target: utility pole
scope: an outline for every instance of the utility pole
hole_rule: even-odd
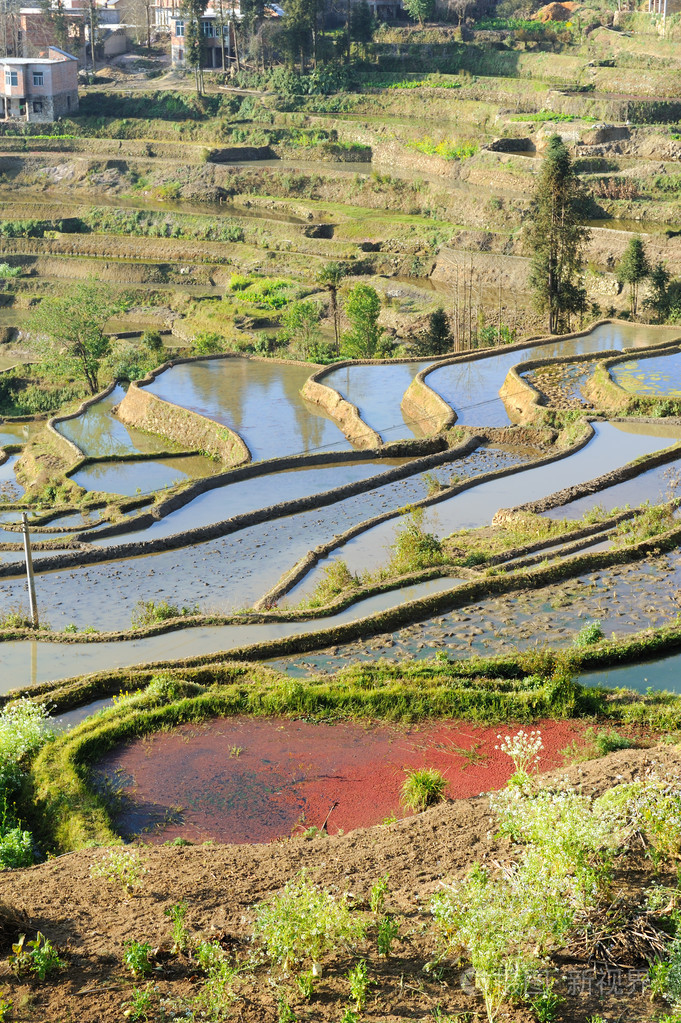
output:
[[[36,596],[34,575],[29,530],[28,525],[27,514],[24,510],[22,513],[22,527],[26,565],[29,596],[30,611],[33,627],[37,629],[39,626],[39,620]]]

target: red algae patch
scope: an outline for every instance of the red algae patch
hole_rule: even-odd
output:
[[[435,767],[447,776],[447,798],[466,798],[503,786],[514,769],[508,757],[497,749],[499,735],[515,734],[520,726],[479,727],[453,721],[404,726],[369,723],[320,724],[297,720],[238,717],[182,726],[119,746],[100,762],[95,772],[96,784],[114,788],[123,798],[123,808],[115,822],[123,836],[142,835],[156,842],[182,837],[193,842],[260,843],[290,835],[310,826],[321,826],[334,803],[327,827],[330,834],[380,823],[390,815],[404,816],[399,803],[405,768]],[[540,730],[544,745],[539,770],[549,770],[564,763],[560,751],[583,732],[583,724],[566,721],[544,721],[532,727]]]

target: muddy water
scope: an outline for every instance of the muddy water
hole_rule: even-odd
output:
[[[542,588],[491,598],[428,621],[413,624],[394,633],[371,637],[364,641],[339,645],[329,650],[306,654],[283,661],[273,660],[272,664],[295,675],[337,670],[348,663],[384,658],[394,663],[405,658],[430,658],[440,649],[453,659],[475,655],[490,656],[538,646],[570,647],[578,631],[591,621],[600,620],[604,634],[620,636],[634,631],[666,625],[677,615],[681,598],[681,553],[677,551],[639,564],[619,566]],[[633,670],[630,684],[634,687],[638,672]],[[675,685],[681,692],[681,681]]]
[[[316,407],[306,403],[299,392],[312,370],[312,366],[254,361],[239,357],[178,365],[160,375],[148,388],[154,394],[226,425],[237,432],[247,444],[254,460],[319,450],[346,449],[352,447],[334,422],[324,417]]]
[[[112,408],[120,403],[126,394],[123,387],[117,386],[110,394],[88,407],[82,415],[57,424],[56,430],[77,445],[84,454],[94,457],[121,455],[137,452],[148,454],[167,451],[174,446],[170,441],[125,425],[112,414]]]
[[[287,636],[319,631],[329,626],[357,620],[420,597],[453,588],[460,580],[448,578],[430,580],[411,587],[378,595],[359,602],[331,618],[309,621],[193,628],[138,640],[86,644],[40,643],[29,641],[11,641],[0,644],[3,669],[0,681],[0,693],[25,684],[140,663],[178,659],[225,650]]]
[[[203,525],[222,521],[234,516],[282,502],[320,493],[348,483],[366,479],[404,463],[406,459],[387,459],[291,470],[234,483],[198,496],[190,503],[136,534],[144,541],[170,535]],[[107,546],[122,542],[121,536],[112,536],[95,542]]]
[[[591,407],[584,397],[582,388],[592,375],[594,368],[594,362],[579,362],[548,366],[526,373],[521,374],[533,387],[547,398],[549,404],[553,404],[557,398],[560,403],[572,407]]]
[[[328,819],[328,833],[378,824],[390,814],[404,815],[399,802],[405,769],[437,768],[448,778],[450,798],[468,797],[505,785],[513,769],[509,759],[498,749],[497,728],[466,726],[450,721],[406,727],[349,723],[329,724],[287,720],[235,717],[184,726],[115,748],[96,768],[95,787],[113,787],[123,796],[123,810],[116,819],[117,830],[128,838],[143,832],[147,841],[160,842],[182,836],[197,843],[210,840],[240,844],[267,841],[301,833],[304,828],[323,825],[332,804],[337,803]],[[582,730],[567,722],[541,722],[543,745],[541,771],[561,765],[560,750]],[[478,755],[473,765],[460,750],[475,749]]]
[[[74,621],[78,626],[95,625],[101,629],[128,629],[134,603],[139,599],[167,600],[173,604],[199,605],[203,611],[224,611],[252,604],[277,582],[284,571],[316,545],[379,512],[413,502],[426,494],[427,484],[420,474],[319,509],[315,509],[275,521],[261,523],[228,536],[179,550],[67,571],[41,572],[41,557],[36,556],[37,584],[42,611],[55,629]],[[437,471],[436,475],[443,483],[453,471],[470,477],[503,463],[504,454],[482,449]],[[13,603],[26,602],[23,568],[15,555],[6,557],[17,565],[17,578],[0,580],[0,612]]]
[[[681,353],[667,355],[623,362],[610,367],[610,374],[616,383],[624,389],[636,394],[677,399],[681,398]]]
[[[670,424],[663,426],[655,424],[650,433],[645,432],[645,424],[624,424],[594,423],[594,438],[576,454],[544,466],[524,470],[512,476],[491,480],[428,508],[424,516],[423,528],[444,537],[459,529],[488,525],[498,509],[540,499],[563,487],[577,484],[614,469],[639,456],[667,447],[681,438],[681,428]],[[299,585],[294,592],[301,599],[312,591],[322,576],[325,568],[333,560],[344,560],[352,572],[374,570],[388,561],[390,547],[395,541],[396,532],[405,524],[396,518],[369,529],[334,551],[315,568]],[[658,435],[661,427],[667,436]]]
[[[15,465],[20,455],[10,455],[0,467],[0,503],[13,502],[19,499],[23,494],[25,488],[18,483],[15,473]]]
[[[426,378],[427,384],[444,398],[455,410],[461,425],[480,426],[507,426],[510,422],[505,406],[497,394],[510,368],[514,365],[532,359],[563,357],[609,349],[641,348],[679,336],[680,328],[661,328],[638,324],[605,324],[597,327],[584,337],[566,340],[557,339],[539,346],[510,352],[493,353],[476,361],[451,364],[432,371]]]
[[[404,417],[400,405],[404,393],[418,372],[431,364],[433,360],[406,364],[371,366],[355,365],[338,369],[323,378],[322,383],[337,390],[342,396],[357,406],[364,422],[381,435],[384,441],[396,440],[411,434],[421,436],[418,425]]]

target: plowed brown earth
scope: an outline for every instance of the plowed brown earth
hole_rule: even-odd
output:
[[[482,1007],[477,995],[461,988],[462,965],[446,963],[441,971],[424,972],[424,965],[435,958],[436,947],[427,900],[446,880],[462,876],[474,861],[505,862],[513,855],[508,841],[493,838],[495,826],[485,796],[446,803],[410,819],[327,838],[287,840],[268,845],[214,845],[141,848],[148,871],[138,895],[126,896],[122,889],[90,876],[90,865],[102,856],[102,850],[83,850],[34,867],[0,875],[0,898],[27,912],[34,928],[40,928],[63,949],[67,969],[44,983],[15,979],[3,962],[0,983],[13,1000],[15,1020],[119,1023],[135,983],[121,966],[122,943],[132,938],[158,946],[169,940],[169,926],[163,910],[185,898],[189,906],[187,922],[191,932],[224,937],[224,944],[242,959],[250,952],[254,904],[277,891],[304,866],[310,879],[339,893],[350,892],[364,907],[372,885],[381,875],[390,874],[389,910],[397,914],[401,932],[391,961],[379,960],[372,940],[361,949],[374,982],[362,1021],[436,1020],[438,1007],[448,1016],[471,1020]],[[607,1020],[650,1021],[657,1015],[641,988],[641,973],[622,973],[615,984],[600,967],[592,968],[578,957],[560,969],[580,982],[561,986],[566,999],[555,1019],[582,1023],[598,1012]],[[559,773],[588,792],[599,792],[654,765],[666,776],[681,773],[681,752],[672,746],[646,750],[626,750]],[[347,971],[356,960],[342,949],[336,958],[327,960],[316,997],[308,1004],[294,987],[288,991],[298,1021],[340,1021],[349,1002]],[[202,980],[188,959],[162,956],[151,982],[159,997],[169,1000],[162,1016],[158,1007],[149,1019],[203,1018],[184,1014],[181,1003],[197,994]],[[237,986],[239,996],[227,1018],[257,1023],[279,1019],[275,994],[265,963]],[[633,854],[617,866],[615,884],[632,898],[652,877],[648,861]],[[528,1009],[511,1010],[505,1018],[528,1023],[533,1018]],[[676,876],[662,874],[658,881],[676,884]]]

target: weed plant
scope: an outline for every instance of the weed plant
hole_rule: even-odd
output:
[[[94,878],[102,878],[111,883],[119,884],[129,893],[142,886],[144,877],[148,871],[144,865],[141,857],[137,851],[128,849],[112,849],[90,867],[90,876]]]
[[[356,1011],[361,1012],[365,1006],[370,982],[368,976],[367,964],[365,960],[361,960],[348,972],[348,979],[351,997],[354,1002]]]
[[[389,890],[388,886],[389,876],[387,874],[381,878],[372,886],[370,894],[370,910],[375,915],[382,913]]]
[[[402,787],[401,798],[403,805],[416,813],[422,811],[431,806],[443,801],[447,782],[443,775],[435,768],[424,768],[406,771],[407,777]]]
[[[335,950],[339,943],[352,945],[363,937],[365,929],[364,923],[352,914],[345,902],[308,882],[303,873],[290,881],[272,901],[256,906],[255,936],[262,942],[271,961],[286,972],[310,962],[316,974],[320,969],[319,965],[325,953]]]
[[[10,969],[19,976],[34,973],[41,982],[52,974],[64,968],[66,964],[59,956],[56,948],[52,943],[42,932],[38,931],[35,939],[27,942],[25,933],[21,935],[18,941],[12,945],[12,951],[8,958]]]
[[[386,914],[379,922],[377,928],[377,950],[379,955],[388,958],[391,956],[393,943],[399,934],[399,925],[393,916]]]
[[[189,935],[186,926],[185,920],[188,908],[187,902],[183,900],[179,903],[164,909],[164,913],[170,920],[172,927],[171,933],[173,942],[172,949],[173,953],[186,952],[189,947]]]
[[[142,942],[132,939],[124,943],[124,950],[122,958],[123,965],[136,977],[144,977],[149,975],[153,969],[152,964],[149,958],[152,948],[150,944],[146,942]]]
[[[170,604],[164,599],[158,602],[152,599],[145,601],[140,599],[134,606],[131,618],[131,625],[133,629],[140,629],[158,624],[168,620],[200,614],[200,609],[198,605],[192,607],[186,606],[181,607]]]

